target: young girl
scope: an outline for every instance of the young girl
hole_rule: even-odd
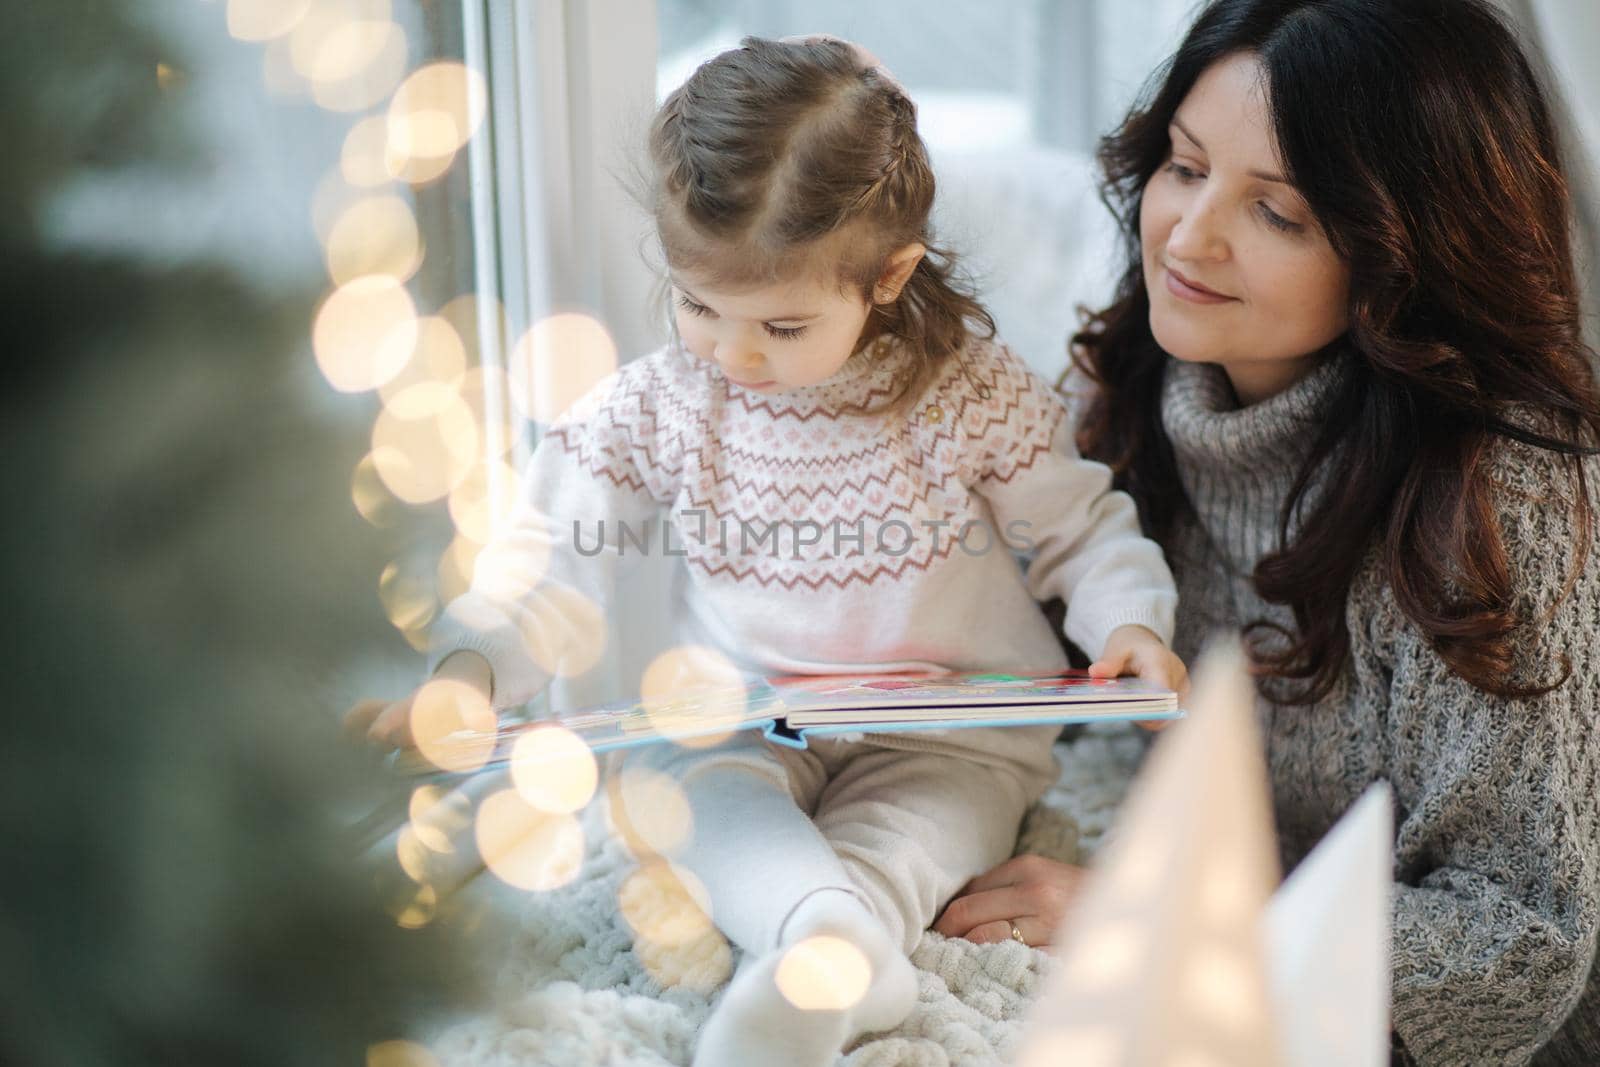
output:
[[[1168,650],[1176,595],[1160,550],[1142,536],[1129,498],[1111,491],[1108,469],[1077,457],[1062,406],[1013,354],[995,342],[988,313],[952,281],[950,259],[929,246],[934,181],[909,98],[868,56],[844,42],[753,40],[706,63],[662,105],[650,132],[656,219],[668,267],[678,335],[663,351],[627,365],[546,433],[531,463],[515,528],[481,557],[474,590],[450,605],[435,637],[439,673],[471,681],[504,707],[532,699],[549,680],[524,642],[559,642],[581,599],[606,603],[620,520],[636,530],[666,507],[687,560],[686,640],[713,646],[759,673],[852,673],[933,669],[1055,671],[1066,661],[1035,600],[1059,597],[1067,604],[1065,636],[1097,657],[1098,674],[1130,673],[1181,688],[1185,669]],[[1024,812],[1055,778],[1051,726],[825,740],[797,752],[744,733],[712,750],[656,745],[627,756],[674,775],[692,806],[693,839],[671,857],[704,882],[718,926],[745,951],[744,962],[700,1038],[697,1065],[827,1064],[854,1035],[899,1024],[917,998],[908,952],[946,901],[970,878],[1010,854]],[[820,934],[853,942],[872,967],[867,993],[847,1010],[801,1010],[781,995],[773,976],[788,947]],[[538,586],[509,596],[484,575],[517,573],[548,555]],[[404,728],[405,702],[374,724],[379,735]],[[591,552],[600,520],[607,520],[610,553]],[[582,554],[567,535],[584,530]]]

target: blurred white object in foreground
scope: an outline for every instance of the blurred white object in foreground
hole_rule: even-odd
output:
[[[1391,829],[1387,788],[1374,786],[1273,896],[1279,875],[1267,773],[1243,651],[1233,640],[1209,650],[1197,669],[1190,718],[1167,731],[1149,757],[1058,941],[1060,962],[1036,1008],[1019,1056],[1020,1067],[1332,1065],[1363,1067],[1387,1062],[1389,840]]]

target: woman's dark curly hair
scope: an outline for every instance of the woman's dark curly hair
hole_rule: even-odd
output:
[[[1348,332],[1333,345],[1355,356],[1280,516],[1280,547],[1260,560],[1252,577],[1262,598],[1291,608],[1297,629],[1280,641],[1255,641],[1256,665],[1284,701],[1310,703],[1328,693],[1348,659],[1350,642],[1343,609],[1354,577],[1375,544],[1398,605],[1455,673],[1485,692],[1527,696],[1557,686],[1512,679],[1516,592],[1487,471],[1502,438],[1519,441],[1563,456],[1579,537],[1574,566],[1586,559],[1592,507],[1580,459],[1600,440],[1600,407],[1591,353],[1583,343],[1571,236],[1571,204],[1550,109],[1525,53],[1487,2],[1470,0],[1220,0],[1205,8],[1142,102],[1100,146],[1105,198],[1120,220],[1126,264],[1114,302],[1073,337],[1074,361],[1098,386],[1079,433],[1082,451],[1113,466],[1119,485],[1136,499],[1151,536],[1164,541],[1189,508],[1161,419],[1160,394],[1168,357],[1153,340],[1140,251],[1139,212],[1145,185],[1169,155],[1169,123],[1203,70],[1227,56],[1248,52],[1262,65],[1280,159],[1350,272]]]

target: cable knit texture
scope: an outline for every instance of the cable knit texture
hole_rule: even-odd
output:
[[[1393,1024],[1409,1055],[1423,1064],[1600,1064],[1600,976],[1591,977],[1600,909],[1600,537],[1579,574],[1572,574],[1576,530],[1563,494],[1571,492],[1551,454],[1510,441],[1497,448],[1490,473],[1499,488],[1498,511],[1523,618],[1536,620],[1517,633],[1515,673],[1522,678],[1551,678],[1564,656],[1572,662],[1569,680],[1545,697],[1508,701],[1476,690],[1451,672],[1398,607],[1372,553],[1354,582],[1345,611],[1352,641],[1351,659],[1335,689],[1314,707],[1261,706],[1285,870],[1300,860],[1372,780],[1388,779],[1397,796],[1393,968]],[[1181,525],[1168,548],[1179,585],[1178,653],[1190,657],[1209,633],[1260,618],[1288,624],[1292,616],[1256,596],[1249,579],[1257,561],[1278,543],[1279,514],[1322,412],[1347,365],[1335,358],[1282,394],[1241,410],[1219,367],[1172,362],[1165,383],[1162,414],[1196,518]],[[1591,494],[1600,489],[1600,462],[1585,467]]]

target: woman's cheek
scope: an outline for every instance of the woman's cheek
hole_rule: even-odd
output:
[[[1350,278],[1348,266],[1334,254],[1331,249],[1326,249],[1320,258],[1322,269],[1323,314],[1324,318],[1323,333],[1331,340],[1347,331],[1349,324],[1349,300]]]
[[[1158,252],[1156,236],[1157,219],[1163,209],[1164,194],[1160,186],[1160,177],[1159,172],[1147,185],[1141,200],[1139,221],[1141,245],[1147,274]]]
[[[1169,236],[1182,216],[1184,192],[1163,167],[1147,183],[1140,205],[1140,234],[1147,267],[1160,263]]]
[[[1279,246],[1257,247],[1240,257],[1244,286],[1266,334],[1276,335],[1277,343],[1271,346],[1293,356],[1316,351],[1346,331],[1348,319],[1348,271],[1335,256],[1301,248],[1285,250]]]

